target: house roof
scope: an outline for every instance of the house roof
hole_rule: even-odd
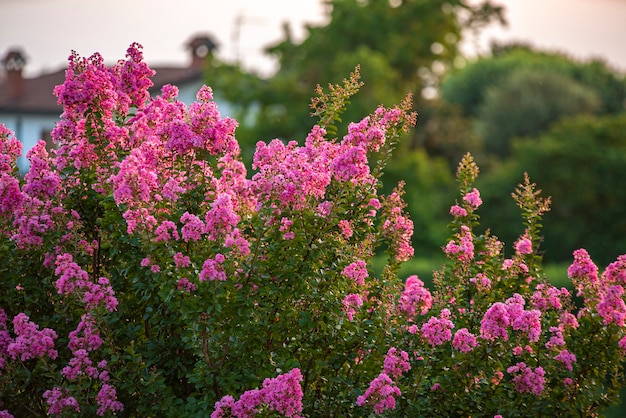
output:
[[[9,89],[6,85],[6,79],[0,85],[0,113],[17,113],[40,114],[53,114],[57,115],[61,113],[60,107],[57,103],[57,99],[53,92],[55,86],[61,84],[65,81],[65,70],[60,70],[55,72],[44,74],[40,76],[23,80],[23,91],[18,99],[12,98],[9,94]]]

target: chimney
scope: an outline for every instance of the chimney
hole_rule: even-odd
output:
[[[6,83],[6,96],[11,101],[18,101],[24,96],[25,84],[23,76],[23,72],[26,62],[24,55],[20,49],[10,49],[1,62],[3,68],[6,74],[5,85]]]
[[[190,67],[197,70],[203,70],[207,64],[207,60],[212,57],[213,51],[217,49],[217,45],[207,34],[202,36],[197,36],[190,40],[186,45],[186,49],[190,50],[191,54],[191,60]]]

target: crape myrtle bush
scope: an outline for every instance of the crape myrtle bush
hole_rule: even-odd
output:
[[[468,154],[459,165],[460,198],[450,209],[452,237],[443,249],[450,260],[436,275],[433,294],[415,275],[401,281],[397,274],[400,264],[412,257],[412,224],[404,212],[401,183],[388,197],[379,194],[381,173],[402,132],[415,123],[409,98],[394,109],[382,108],[350,127],[342,139],[334,138],[334,123],[360,85],[357,71],[341,85],[319,88],[311,106],[319,121],[301,145],[277,140],[258,143],[249,179],[234,134],[237,122],[220,116],[208,87],[203,87],[190,107],[176,100],[177,88],[165,85],[159,98],[149,98],[152,72],[142,60],[140,45],[132,44],[125,59],[107,68],[98,53],[87,59],[71,54],[66,82],[54,90],[65,111],[52,134],[57,148],[49,153],[42,141],[29,151],[30,171],[20,179],[15,163],[22,146],[5,127],[0,127],[0,397],[0,416],[254,416],[361,416],[372,414],[407,416],[590,416],[615,399],[623,377],[626,259],[623,255],[601,274],[583,249],[576,251],[569,272],[582,303],[575,306],[569,291],[551,286],[541,268],[539,225],[548,204],[527,177],[514,194],[527,228],[505,258],[505,246],[490,234],[475,236],[481,194],[472,185],[479,171]],[[368,263],[373,254],[384,251],[388,262],[379,278],[371,274]]]

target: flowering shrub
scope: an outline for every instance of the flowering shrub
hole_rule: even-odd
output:
[[[489,417],[564,416],[597,416],[602,408],[615,401],[623,382],[623,357],[626,351],[624,288],[626,281],[626,256],[621,256],[601,274],[584,249],[574,251],[574,261],[568,271],[577,295],[564,288],[558,289],[550,284],[541,268],[540,243],[541,216],[549,209],[550,200],[540,197],[535,185],[526,177],[512,196],[521,209],[526,231],[514,244],[509,257],[505,256],[504,244],[488,232],[475,234],[479,219],[476,213],[482,203],[479,192],[473,185],[479,169],[467,154],[459,166],[457,174],[461,193],[460,202],[451,207],[453,237],[443,248],[450,262],[435,273],[435,288],[432,294],[415,275],[407,279],[405,291],[398,299],[397,312],[390,326],[397,330],[393,344],[394,350],[410,353],[402,373],[388,374],[388,359],[381,364],[383,373],[374,379],[363,396],[358,398],[359,405],[369,405],[377,415],[385,411],[388,416],[481,416]]]
[[[87,59],[71,54],[65,83],[54,90],[65,111],[52,134],[57,149],[48,152],[43,141],[28,152],[30,171],[20,179],[15,164],[22,144],[0,125],[0,394],[0,416],[72,416],[81,415],[250,417],[255,415],[304,416],[361,416],[368,413],[425,416],[517,416],[548,413],[589,415],[615,398],[620,383],[626,309],[623,300],[626,260],[621,258],[600,275],[584,250],[577,251],[569,273],[585,305],[576,311],[568,291],[552,287],[543,275],[538,253],[540,217],[549,208],[527,179],[515,195],[528,227],[509,258],[503,257],[503,244],[490,234],[475,235],[481,197],[473,183],[478,171],[468,154],[458,171],[462,197],[451,209],[453,238],[443,247],[451,262],[437,273],[434,294],[414,275],[402,283],[396,274],[402,262],[412,258],[412,223],[403,210],[402,183],[388,196],[379,194],[381,173],[402,132],[415,123],[409,98],[395,108],[380,108],[359,122],[351,124],[342,139],[329,136],[348,99],[359,89],[358,72],[326,93],[319,87],[311,108],[319,122],[301,144],[276,140],[258,144],[250,177],[246,171],[235,136],[236,122],[220,115],[209,88],[203,87],[190,107],[178,101],[176,86],[165,86],[159,97],[149,98],[152,72],[143,61],[140,45],[132,44],[125,59],[107,68],[98,53]],[[385,252],[388,261],[380,277],[369,270],[372,255]]]

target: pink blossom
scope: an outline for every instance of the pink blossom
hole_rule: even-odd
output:
[[[379,200],[376,198],[371,198],[369,202],[368,201],[368,206],[370,206],[377,210],[381,208],[381,204]]]
[[[619,256],[616,261],[608,265],[602,274],[602,278],[603,278],[605,282],[626,285],[626,254]]]
[[[176,268],[185,268],[189,266],[191,262],[189,256],[184,256],[181,252],[177,252],[173,257],[175,264]]]
[[[154,242],[166,242],[170,240],[170,239],[177,240],[179,239],[179,235],[176,224],[171,221],[163,221],[156,229],[154,232],[155,234]]]
[[[402,374],[410,370],[411,368],[409,361],[408,355],[409,354],[402,350],[399,350],[395,347],[391,347],[388,351],[385,357],[384,361],[383,372],[389,376],[395,379],[399,378]]]
[[[350,222],[346,220],[340,220],[338,224],[340,229],[341,229],[343,236],[347,239],[348,239],[353,235],[353,231],[351,227]]]
[[[481,337],[492,341],[498,338],[503,338],[504,342],[508,340],[508,334],[507,329],[510,325],[510,318],[507,306],[501,302],[495,302],[486,312],[481,322],[481,327],[480,329]]]
[[[468,193],[463,197],[463,201],[467,202],[472,208],[472,209],[476,209],[482,204],[482,200],[480,197],[480,192],[475,187],[473,190]]]
[[[601,296],[600,302],[598,303],[597,308],[598,312],[603,319],[603,323],[607,325],[611,323],[616,323],[618,326],[623,327],[626,319],[626,305],[623,300],[624,288],[620,285],[613,285],[606,290]]]
[[[82,349],[88,351],[96,350],[102,345],[103,341],[94,318],[89,314],[84,314],[81,318],[80,322],[75,330],[69,333],[69,340],[68,347],[73,352]]]
[[[368,275],[367,267],[365,261],[361,260],[358,260],[352,263],[351,263],[342,270],[341,274],[348,278],[353,280],[359,285],[364,285],[366,279]]]
[[[622,353],[626,354],[626,336],[623,336],[618,343],[618,345]]]
[[[451,330],[454,328],[454,324],[449,320],[450,312],[448,309],[443,309],[439,318],[435,317],[431,317],[428,321],[422,325],[421,332],[426,341],[433,347],[441,345],[452,339],[452,334]]]
[[[118,411],[122,411],[124,408],[123,404],[117,400],[116,388],[106,383],[104,383],[100,389],[97,395],[96,399],[98,407],[96,414],[100,416],[104,416],[108,410],[114,413]]]
[[[573,370],[572,363],[576,362],[576,356],[568,351],[569,350],[562,350],[559,354],[554,357],[554,359],[564,364],[567,369],[567,370],[571,371]]]
[[[565,329],[568,327],[574,328],[574,329],[578,328],[579,324],[577,319],[572,313],[568,312],[565,312],[561,314],[559,321],[559,328],[561,329]]]
[[[315,201],[324,197],[326,188],[330,183],[332,175],[331,160],[335,154],[334,146],[329,143],[324,147],[321,142],[307,142],[306,147],[299,147],[294,140],[285,145],[281,140],[274,140],[267,144],[259,141],[254,157],[253,167],[259,171],[252,177],[250,188],[258,198],[258,202],[276,202],[282,207],[301,209],[311,201]]]
[[[351,146],[347,144],[342,144],[333,160],[331,161],[330,166],[332,172],[333,178],[340,182],[347,182],[356,184],[369,185],[375,184],[375,180],[371,175],[367,157],[367,149],[363,146]]]
[[[285,217],[284,216],[281,220],[281,225],[279,229],[281,232],[289,231],[292,225],[293,225],[293,221]]]
[[[192,292],[196,290],[196,285],[188,280],[186,277],[183,277],[177,281],[177,289],[182,291],[189,292],[187,293]]]
[[[9,343],[5,350],[14,360],[19,358],[22,362],[30,359],[41,358],[46,356],[52,359],[57,359],[58,353],[54,348],[54,341],[57,337],[56,332],[49,328],[45,328],[39,331],[39,326],[30,320],[28,316],[24,313],[20,313],[13,318],[14,331],[16,335],[15,340]]]
[[[20,189],[19,182],[16,178],[9,174],[5,173],[0,173],[0,214],[2,214],[5,219],[10,220],[13,216],[14,211],[19,207],[24,198]]]
[[[268,378],[264,380],[261,398],[263,402],[271,411],[275,411],[286,417],[298,417],[303,408],[302,401],[303,394],[301,386],[302,376],[299,368],[294,368],[289,372],[278,376],[274,378]]]
[[[425,287],[423,282],[415,274],[407,278],[405,282],[405,288],[398,303],[398,308],[402,313],[412,319],[419,311],[421,315],[425,315],[432,306],[433,299],[429,290]]]
[[[513,329],[526,332],[528,337],[531,342],[537,342],[541,334],[541,311],[537,310],[524,310],[518,315],[513,318],[512,325]]]
[[[196,241],[200,240],[205,228],[203,221],[197,216],[189,213],[190,212],[185,212],[181,217],[180,221],[183,225],[181,231],[182,237],[185,242]]]
[[[476,338],[473,334],[469,332],[467,328],[460,328],[455,334],[452,343],[453,347],[458,350],[464,353],[467,353],[473,350],[478,344]]]
[[[374,412],[377,414],[381,414],[386,410],[394,410],[396,405],[395,398],[401,396],[401,391],[393,382],[387,374],[382,373],[371,382],[369,387],[364,394],[359,396],[356,401],[357,406],[369,405],[373,405]]]
[[[599,282],[597,266],[593,263],[587,251],[583,249],[574,250],[574,261],[568,269],[568,276],[572,281],[578,291],[578,296],[584,296],[586,301],[594,297],[598,290]]]
[[[16,164],[16,160],[22,155],[22,143],[14,135],[14,133],[3,124],[0,124],[0,173],[5,174],[11,174]]]
[[[474,258],[474,245],[471,230],[466,226],[462,224],[460,233],[457,236],[457,241],[449,241],[444,250],[447,255],[456,257],[459,261],[468,262]]]
[[[534,371],[523,362],[520,362],[515,365],[508,368],[506,372],[514,376],[512,380],[518,393],[531,393],[539,397],[544,391],[545,379],[545,372],[541,366],[537,367]]]
[[[252,417],[258,412],[258,408],[262,405],[267,406],[270,411],[274,411],[286,417],[295,418],[300,418],[299,414],[303,408],[302,401],[303,393],[300,384],[302,380],[302,376],[299,369],[295,368],[288,373],[280,375],[275,378],[269,378],[264,380],[262,389],[254,389],[244,392],[237,401],[230,395],[225,396],[216,403],[211,418],[232,417]]]
[[[226,395],[216,402],[214,406],[214,411],[209,418],[229,418],[233,416],[233,408],[235,404],[235,400],[231,395]]]
[[[344,298],[342,302],[343,304],[343,309],[347,316],[348,320],[352,321],[356,312],[355,308],[361,307],[363,304],[363,300],[359,294],[350,294]]]
[[[401,182],[391,195],[389,195],[386,202],[389,209],[389,216],[384,220],[382,228],[384,236],[390,240],[390,249],[398,261],[407,261],[413,256],[414,252],[411,242],[411,238],[413,234],[413,222],[407,216],[403,215],[403,209],[406,205],[402,199],[403,188],[404,184]]]
[[[45,141],[39,140],[35,146],[28,151],[27,156],[30,162],[30,167],[28,172],[25,176],[26,183],[23,185],[22,191],[32,197],[35,197],[43,200],[48,199],[55,195],[60,189],[61,179],[58,173],[51,169],[51,161],[48,155]]]
[[[547,343],[546,341],[545,347],[549,349],[565,346],[566,343],[563,336],[562,330],[558,327],[550,327],[549,331],[553,333]]]
[[[470,282],[474,284],[479,291],[485,291],[490,289],[491,287],[491,280],[483,273],[479,273],[474,277],[470,278]]]
[[[84,288],[89,279],[88,273],[81,268],[78,264],[73,261],[73,256],[68,253],[64,253],[57,256],[55,264],[56,264],[55,275],[59,277],[55,283],[55,285],[59,294],[72,294],[76,288]]]
[[[227,280],[226,272],[224,270],[222,264],[224,260],[220,253],[212,259],[210,258],[205,260],[200,274],[199,280],[203,282],[207,280],[213,281],[217,280],[219,281],[223,281]],[[221,262],[218,260],[222,260]]]
[[[452,205],[449,212],[452,216],[457,217],[463,217],[467,216],[467,211],[463,208],[457,205]]]
[[[74,397],[69,396],[69,392],[65,389],[56,387],[51,390],[44,391],[43,397],[49,407],[48,412],[49,415],[58,416],[62,415],[65,409],[71,409],[77,412],[80,412],[80,407],[77,401]]]
[[[532,253],[532,243],[530,239],[526,236],[521,236],[515,244],[515,249],[518,254],[528,254]]]
[[[87,376],[93,379],[97,378],[99,374],[97,368],[93,364],[86,349],[78,349],[73,352],[73,356],[70,360],[67,366],[62,369],[62,375],[69,380],[75,380],[82,376]]]
[[[531,297],[530,303],[533,307],[542,311],[546,311],[549,309],[561,309],[563,305],[561,301],[561,297],[569,298],[569,292],[566,288],[558,289],[553,286],[540,283],[536,286],[536,290]]]
[[[233,231],[240,219],[239,215],[235,212],[235,200],[229,193],[220,193],[215,199],[211,205],[211,209],[206,213],[205,222],[205,231],[208,235],[210,240],[215,240],[219,237],[230,235]]]

